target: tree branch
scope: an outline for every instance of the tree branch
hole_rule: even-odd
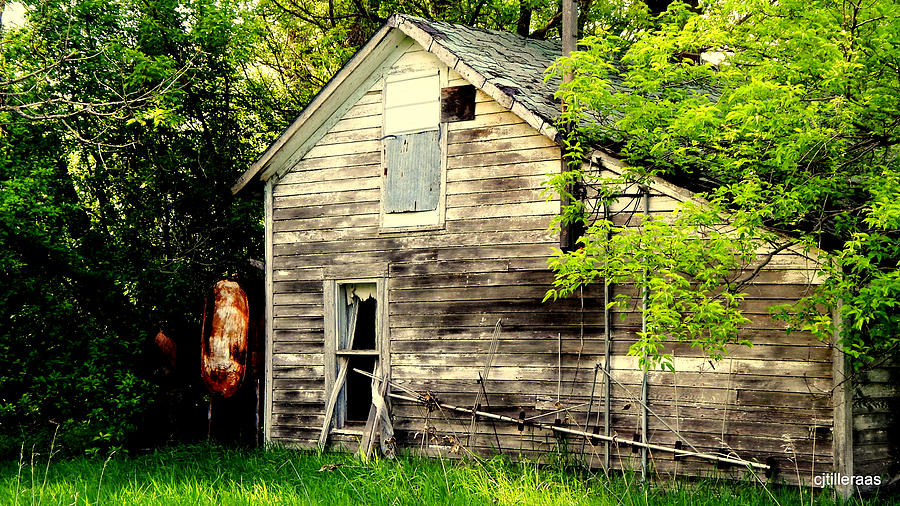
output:
[[[754,279],[761,271],[764,268],[769,264],[776,255],[793,245],[797,244],[797,241],[788,241],[776,247],[766,255],[757,267],[746,277],[736,282],[734,288],[735,290],[739,289]]]
[[[536,30],[529,35],[529,38],[538,39],[545,39],[548,31],[559,26],[561,24],[562,16],[562,12],[557,12],[544,26]]]

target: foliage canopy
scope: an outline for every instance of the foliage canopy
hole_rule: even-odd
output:
[[[843,349],[861,364],[896,351],[900,343],[900,173],[896,147],[900,137],[900,5],[891,1],[711,0],[694,9],[677,2],[658,17],[633,18],[583,39],[584,49],[559,61],[552,71],[573,74],[573,80],[558,92],[571,106],[563,121],[580,125],[569,138],[576,153],[593,144],[620,153],[628,165],[621,178],[599,182],[574,159],[571,172],[551,181],[563,193],[575,179],[611,188],[624,184],[645,184],[653,176],[701,187],[709,205],[684,206],[668,226],[649,219],[634,230],[616,226],[608,219],[589,220],[590,210],[575,202],[562,220],[586,222],[587,230],[577,251],[557,254],[552,263],[558,274],[550,297],[564,296],[586,283],[605,278],[614,283],[629,282],[648,292],[647,330],[632,350],[647,366],[669,363],[662,344],[671,339],[691,342],[718,358],[729,342],[740,341],[742,284],[733,271],[790,246],[802,248],[818,259],[825,282],[792,307],[773,308],[775,315],[826,340],[839,330]],[[612,202],[614,191],[600,194],[600,205]],[[844,326],[837,330],[831,312],[838,311]]]
[[[259,207],[250,196],[232,198],[228,184],[258,151],[258,140],[243,133],[247,130],[271,131],[281,127],[277,114],[257,107],[258,90],[244,72],[248,51],[243,42],[257,37],[259,27],[242,21],[245,16],[236,6],[211,2],[53,1],[26,2],[27,24],[3,32],[0,66],[0,307],[0,353],[4,358],[0,379],[0,452],[18,451],[20,444],[50,437],[58,424],[62,446],[69,452],[123,445],[152,406],[150,342],[160,328],[182,338],[182,353],[190,355],[201,295],[218,276],[250,274],[246,258],[259,257]]]

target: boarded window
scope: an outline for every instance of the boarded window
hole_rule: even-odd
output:
[[[440,200],[441,164],[440,130],[432,130],[423,132],[393,135],[385,138],[385,189],[383,206],[386,213],[429,211],[437,209]]]
[[[442,158],[440,136],[440,119],[441,103],[440,76],[436,70],[432,71],[392,75],[388,77],[385,84],[384,115],[384,180],[383,207],[384,213],[417,213],[437,210],[440,202]]]

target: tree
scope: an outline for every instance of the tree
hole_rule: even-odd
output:
[[[551,181],[559,192],[576,180],[601,187],[599,204],[611,201],[615,184],[640,183],[653,176],[711,183],[702,192],[710,205],[684,207],[669,226],[650,220],[637,230],[626,230],[605,219],[592,220],[582,204],[571,205],[562,222],[583,221],[588,228],[577,251],[557,254],[552,263],[558,275],[548,297],[564,296],[603,277],[613,282],[629,282],[649,292],[648,330],[631,350],[647,366],[668,363],[663,344],[668,340],[683,340],[701,346],[714,358],[722,355],[726,343],[735,341],[743,317],[739,308],[742,293],[733,272],[755,258],[759,247],[777,251],[791,244],[825,251],[819,268],[827,281],[793,307],[773,308],[773,314],[826,340],[834,331],[831,311],[839,310],[843,323],[840,345],[861,364],[900,348],[900,162],[896,157],[900,131],[900,6],[890,1],[709,0],[695,10],[676,2],[657,18],[634,18],[624,26],[602,29],[582,42],[585,49],[559,61],[553,72],[574,72],[574,80],[558,92],[572,106],[564,121],[580,125],[569,138],[574,154],[596,144],[618,152],[628,165],[621,181],[599,181],[579,170],[579,160],[573,160],[572,171]]]
[[[147,347],[160,326],[175,332],[187,349],[194,349],[204,292],[221,275],[254,275],[247,259],[261,257],[261,203],[251,194],[232,196],[229,186],[296,112],[269,108],[263,78],[268,72],[252,58],[264,34],[256,16],[233,3],[199,0],[190,2],[117,0],[112,2],[35,0],[27,3],[27,22],[23,27],[2,32],[0,71],[0,293],[0,351],[5,359],[0,374],[0,453],[17,452],[22,442],[45,444],[59,423],[60,441],[69,453],[125,445],[152,405],[154,391],[149,379]]]

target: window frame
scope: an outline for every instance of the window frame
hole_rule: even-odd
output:
[[[386,277],[368,277],[324,280],[324,331],[325,335],[323,353],[325,383],[324,398],[329,399],[334,389],[338,373],[338,357],[359,355],[376,356],[376,371],[380,366],[382,375],[390,370],[388,311]],[[353,284],[374,284],[376,305],[375,320],[375,350],[340,350],[340,333],[346,330],[345,316],[346,296],[345,287]],[[341,391],[334,409],[333,431],[359,435],[362,431],[362,427],[357,427],[355,422],[348,425],[346,418],[346,393]]]
[[[440,101],[442,89],[448,87],[449,70],[445,65],[420,65],[399,67],[387,72],[382,79],[382,142],[380,147],[381,159],[381,172],[379,218],[379,233],[388,233],[443,229],[445,224],[446,214],[447,151],[448,124],[441,120]],[[386,129],[387,109],[386,111],[388,83],[419,78],[438,73],[438,87],[436,91],[435,102],[438,108],[437,129],[439,133],[440,151],[440,185],[437,210],[391,213],[385,212],[387,157],[383,140],[388,135],[392,135],[432,131],[434,128],[407,131],[403,130],[388,134]]]

